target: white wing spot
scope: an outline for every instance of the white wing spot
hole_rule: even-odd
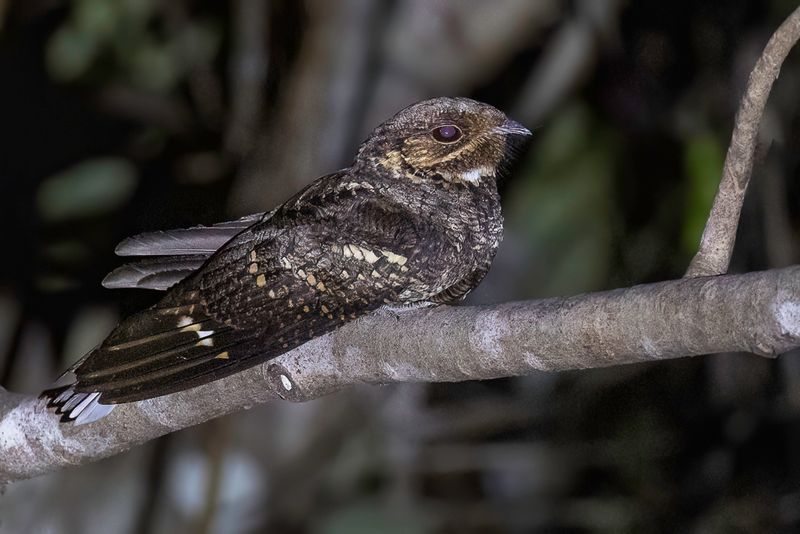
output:
[[[408,258],[406,257],[387,250],[383,250],[382,253],[387,259],[388,262],[396,264],[402,266],[407,262]]]
[[[363,253],[361,249],[361,248],[356,245],[350,244],[352,245],[348,245],[349,248],[355,259],[362,260],[364,259]]]
[[[364,259],[371,264],[372,264],[378,261],[378,256],[371,250],[365,248],[361,248],[361,250],[364,256]]]

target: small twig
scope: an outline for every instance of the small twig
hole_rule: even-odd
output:
[[[736,117],[731,141],[725,160],[722,179],[703,233],[699,250],[692,260],[684,277],[692,277],[718,275],[727,272],[735,241],[740,214],[746,191],[752,172],[758,133],[764,109],[773,84],[788,53],[800,38],[800,7],[798,7],[773,34],[752,71]]]

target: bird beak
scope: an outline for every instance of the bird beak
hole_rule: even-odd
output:
[[[494,128],[493,132],[503,135],[516,135],[529,136],[533,134],[529,130],[519,123],[513,120],[507,118],[501,125]]]

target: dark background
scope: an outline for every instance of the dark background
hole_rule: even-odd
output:
[[[748,74],[770,34],[797,4],[792,1],[619,1],[615,0],[385,1],[0,0],[0,384],[13,391],[36,393],[105,335],[119,318],[155,301],[155,293],[103,290],[98,283],[117,264],[113,245],[131,233],[212,222],[271,208],[317,176],[347,165],[371,128],[411,102],[439,95],[470,96],[491,103],[534,130],[533,142],[503,187],[507,234],[491,274],[468,302],[485,303],[568,294],[680,277],[694,252],[717,185],[735,111]],[[0,532],[86,533],[169,532],[469,533],[474,532],[800,532],[800,359],[793,353],[774,361],[738,353],[477,383],[363,387],[303,405],[273,403],[180,432],[107,460],[13,485],[0,498]],[[746,201],[732,269],[739,272],[797,263],[800,184],[800,54],[794,52],[783,67],[762,123],[756,173]]]

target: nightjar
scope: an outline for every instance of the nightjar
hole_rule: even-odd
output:
[[[124,320],[104,341],[69,370],[75,381],[42,393],[65,421],[87,423],[107,415],[115,404],[155,397],[201,385],[264,362],[382,307],[449,303],[464,298],[486,275],[502,237],[503,224],[496,180],[513,157],[516,147],[530,132],[493,107],[467,98],[437,98],[410,105],[376,128],[359,149],[350,167],[319,178],[274,210],[215,225],[144,234],[124,240],[117,248],[117,255],[145,257],[109,273],[103,285],[114,288],[135,287],[169,291],[159,303]]]

